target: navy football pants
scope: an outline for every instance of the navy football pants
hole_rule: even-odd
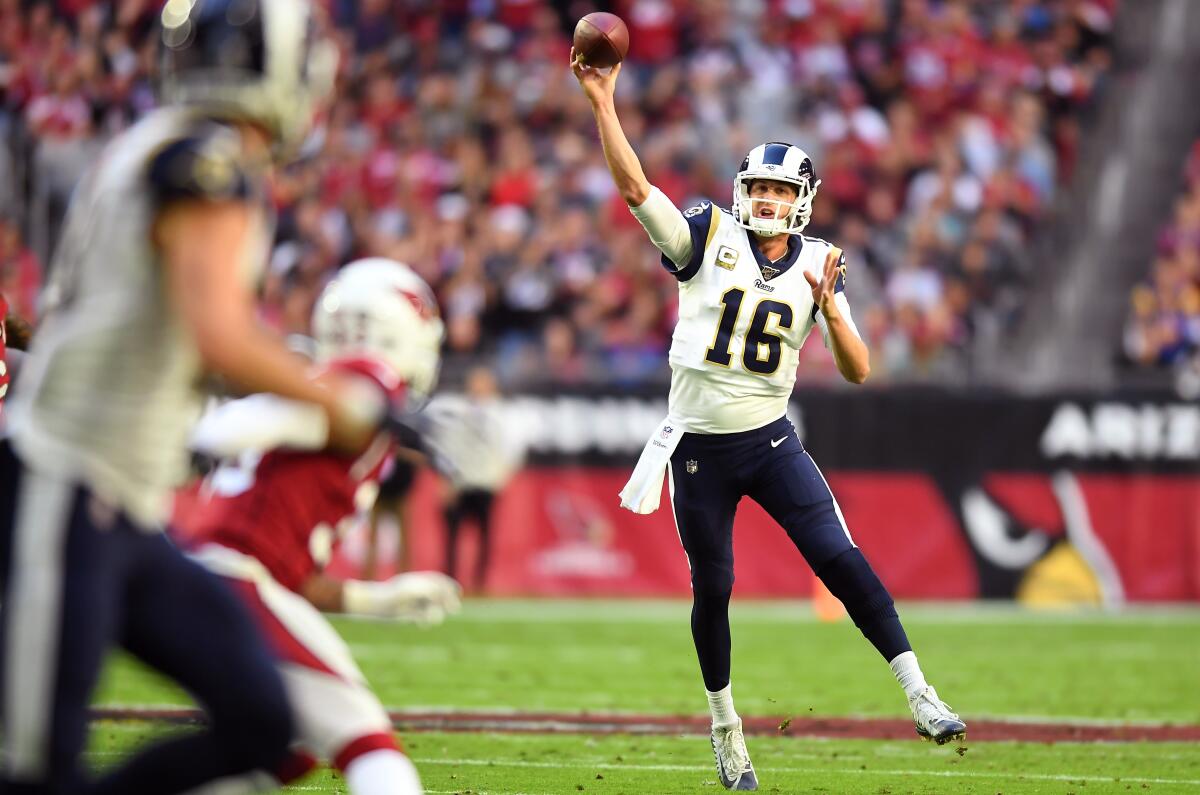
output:
[[[179,553],[161,533],[141,533],[125,516],[91,496],[87,489],[30,472],[0,441],[0,583],[3,587],[0,633],[3,730],[2,793],[107,794],[173,793],[186,791],[216,778],[260,768],[272,769],[286,757],[292,721],[285,692],[267,648],[234,596],[214,577]],[[184,686],[208,712],[209,727],[157,745],[95,782],[82,771],[79,756],[86,738],[89,700],[109,649],[116,644]]]
[[[888,661],[910,648],[888,593],[852,541],[837,504],[822,474],[801,444],[791,422],[785,417],[758,429],[733,434],[684,434],[671,458],[669,475],[672,501],[678,531],[690,565],[693,593],[692,632],[707,690],[717,691],[729,684],[731,640],[727,606],[734,584],[733,525],[736,508],[743,495],[755,500],[783,528],[812,569],[846,606],[857,626]]]

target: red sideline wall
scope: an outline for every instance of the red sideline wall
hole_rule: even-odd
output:
[[[617,494],[629,473],[626,467],[538,467],[525,470],[504,490],[495,507],[492,558],[485,589],[495,595],[685,595],[689,592],[687,563],[677,535],[666,493],[658,513],[642,517],[618,508]],[[983,550],[932,478],[915,473],[836,471],[826,473],[855,539],[897,599],[960,599],[1002,595],[984,588],[983,580],[998,576]],[[1134,601],[1200,600],[1200,477],[1191,474],[1075,474],[1095,540],[1115,568],[1125,598]],[[736,594],[745,597],[791,597],[809,594],[813,576],[785,535],[754,502],[743,500],[735,526]],[[1066,534],[1063,510],[1045,473],[988,473],[977,484],[1009,518],[1052,544]],[[444,530],[436,478],[425,473],[415,491],[410,539],[415,568],[441,568],[444,560]],[[476,535],[468,530],[460,541],[460,578],[474,570]],[[352,572],[359,545],[350,542],[338,567]]]
[[[896,597],[914,599],[1008,599],[1027,596],[1104,601],[1200,601],[1200,403],[1157,393],[1024,397],[1001,392],[890,389],[803,392],[791,405],[788,417],[832,484],[853,536]],[[494,551],[485,590],[502,595],[687,595],[689,574],[665,494],[658,513],[642,517],[619,509],[617,495],[648,436],[668,410],[662,393],[517,394],[503,401],[501,423],[518,437],[530,463],[502,493],[495,507]],[[784,534],[750,501],[741,507],[735,529],[736,594],[753,597],[800,597],[810,592],[813,577]],[[426,471],[417,482],[409,535],[414,567],[442,568],[445,554],[438,479]],[[362,533],[352,533],[342,546],[334,571],[357,575],[364,550]],[[470,584],[476,541],[469,529],[461,540],[459,577]]]

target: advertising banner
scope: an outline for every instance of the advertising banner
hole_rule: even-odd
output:
[[[1128,601],[1200,600],[1200,406],[1159,396],[1026,398],[933,391],[854,391],[799,394],[788,414],[836,494],[851,533],[897,599],[1019,599],[1030,603],[1115,605]],[[667,412],[663,396],[591,395],[511,396],[501,406],[500,421],[525,453],[525,465],[498,495],[492,512],[491,551],[483,589],[496,595],[686,595],[689,591],[688,567],[665,490],[659,512],[643,517],[619,508],[619,492],[649,434]],[[737,596],[792,597],[810,594],[814,577],[785,534],[756,504],[744,499],[734,528]],[[441,568],[445,560],[444,483],[428,469],[417,478],[403,535],[413,568]],[[459,535],[459,578],[471,584],[479,539],[469,524]],[[344,543],[338,570],[353,573],[365,557],[365,534],[355,533]],[[385,533],[384,560],[397,542]]]

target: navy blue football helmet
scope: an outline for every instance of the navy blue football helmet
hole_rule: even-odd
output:
[[[163,73],[161,93],[167,103],[196,106],[216,116],[253,121],[268,131],[282,150],[292,152],[303,142],[311,127],[316,112],[332,88],[338,53],[330,41],[314,41],[312,8],[308,0],[168,0],[162,11]]]

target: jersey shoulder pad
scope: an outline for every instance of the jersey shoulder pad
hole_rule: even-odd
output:
[[[702,219],[706,222],[715,215],[723,214],[732,218],[732,214],[731,210],[720,206],[707,199],[704,199],[682,211],[683,216],[690,221],[688,222],[693,224],[693,219]]]
[[[699,240],[702,244],[701,248],[705,248],[711,241],[722,220],[722,212],[728,216],[729,212],[706,199],[683,211],[683,215],[690,227],[694,241]]]
[[[720,221],[720,213],[711,201],[703,200],[681,212],[688,226],[691,240],[691,255],[687,261],[677,268],[664,254],[662,258],[664,267],[681,282],[689,281],[697,274],[703,261],[705,252],[712,240]]]
[[[151,190],[158,204],[181,200],[227,201],[249,199],[256,191],[255,182],[243,163],[240,143],[234,131],[214,124],[193,131],[162,146],[150,160],[147,174]]]

